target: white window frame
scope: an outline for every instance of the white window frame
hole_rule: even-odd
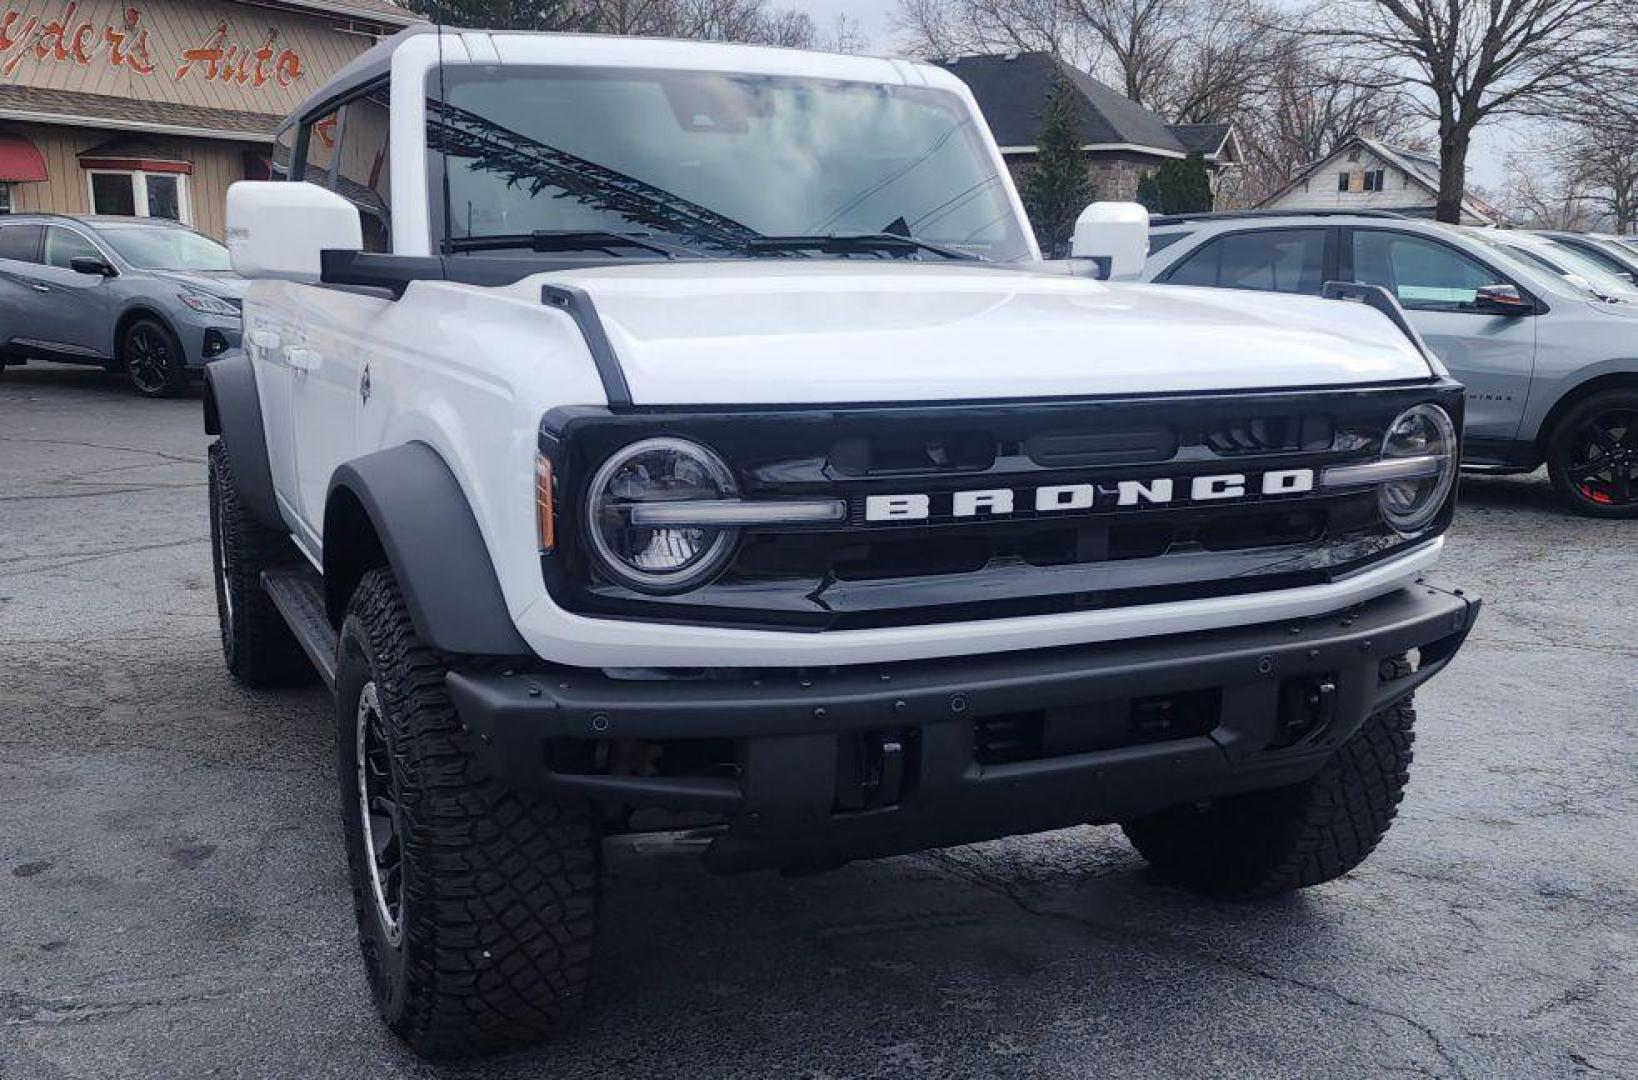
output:
[[[130,177],[133,186],[134,208],[138,217],[148,217],[147,179],[150,175],[175,177],[178,183],[178,207],[181,215],[180,224],[192,226],[190,175],[182,172],[152,172],[144,170],[126,170],[94,168],[83,170],[86,174],[88,205],[91,213],[97,213],[93,177],[99,175]]]

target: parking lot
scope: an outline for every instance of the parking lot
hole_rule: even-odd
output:
[[[844,868],[820,877],[708,877],[681,845],[611,845],[598,986],[586,1021],[548,1050],[465,1069],[437,1069],[417,1061],[383,1031],[369,1002],[347,902],[326,703],[319,690],[253,695],[230,682],[220,662],[205,515],[204,436],[197,397],[151,403],[96,371],[33,366],[0,377],[0,1077],[471,1077],[1368,1076],[1638,1076],[1638,619],[1638,524],[1568,518],[1553,505],[1545,477],[1471,479],[1440,577],[1481,593],[1488,606],[1464,653],[1421,697],[1416,766],[1399,822],[1372,860],[1344,880],[1286,899],[1240,906],[1208,902],[1155,883],[1115,828],[1086,828]]]

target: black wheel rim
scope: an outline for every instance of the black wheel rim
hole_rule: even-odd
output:
[[[400,940],[403,874],[399,807],[392,790],[390,753],[376,684],[372,680],[361,689],[356,715],[357,792],[371,892],[378,920],[389,944],[396,946]]]
[[[1574,431],[1565,451],[1564,472],[1581,497],[1596,505],[1613,507],[1628,506],[1638,500],[1638,409],[1617,409],[1595,415]]]
[[[129,334],[126,344],[127,366],[133,381],[141,390],[155,392],[164,388],[168,380],[171,357],[170,344],[158,330],[148,326],[139,326]]]

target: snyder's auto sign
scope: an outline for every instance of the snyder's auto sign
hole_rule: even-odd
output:
[[[256,89],[271,83],[283,89],[303,77],[303,63],[298,51],[280,44],[278,29],[268,27],[249,40],[238,40],[229,21],[223,19],[212,24],[197,40],[174,44],[160,43],[144,22],[144,9],[134,5],[124,7],[115,19],[83,18],[81,4],[70,2],[51,14],[30,14],[11,8],[0,9],[0,72],[10,78],[22,64],[92,66],[105,65],[137,75],[181,81],[203,80]]]

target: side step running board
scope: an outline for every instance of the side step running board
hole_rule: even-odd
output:
[[[336,675],[337,636],[328,619],[322,577],[309,566],[288,569],[268,570],[262,573],[262,585],[327,686],[333,691]]]

